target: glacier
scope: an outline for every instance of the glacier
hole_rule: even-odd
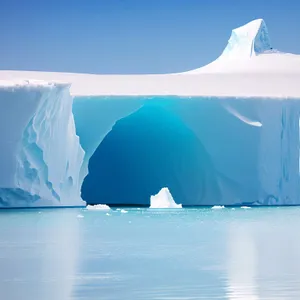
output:
[[[0,159],[2,170],[0,176],[1,193],[6,194],[4,204],[14,206],[19,204],[14,202],[18,197],[29,206],[39,205],[48,199],[50,203],[68,205],[83,203],[81,198],[89,204],[150,206],[150,197],[167,187],[176,202],[184,206],[203,205],[300,205],[299,164],[300,56],[273,49],[266,24],[261,18],[233,30],[226,47],[216,60],[201,68],[181,73],[149,75],[103,75],[18,71],[0,71],[0,79],[7,83],[22,79],[31,80],[43,80],[48,94],[52,88],[54,94],[64,90],[64,101],[56,101],[55,95],[47,104],[46,110],[35,107],[21,124],[22,111],[5,108],[0,127],[4,152]],[[15,154],[10,155],[9,136],[4,128],[14,128],[7,114],[21,120],[17,132],[19,145],[26,145],[26,141],[36,140],[35,135],[40,136],[44,142],[36,143],[40,150],[29,147],[34,161],[44,162],[43,167],[33,168],[47,170],[37,176],[22,162],[28,160],[27,147],[11,146]],[[18,108],[25,104],[31,96],[31,89],[27,86],[19,96],[14,94]],[[56,140],[49,131],[61,122],[70,130],[62,132]],[[70,83],[71,99],[66,86],[57,84],[50,89],[51,82]],[[37,126],[45,116],[45,110],[47,116],[48,132],[41,126]],[[67,102],[68,106],[64,113],[52,115],[49,111],[64,109]],[[33,125],[31,120],[34,115],[39,115]],[[59,159],[54,153],[63,153]],[[63,173],[69,168],[69,174]]]
[[[75,131],[75,125],[72,110],[72,104],[73,100],[69,92],[69,84],[55,83],[40,81],[22,80],[8,83],[4,81],[0,81],[0,101],[1,105],[0,116],[0,143],[1,147],[0,164],[1,168],[0,177],[0,207],[66,206],[85,205],[80,196],[80,190],[81,184],[79,176],[84,154]]]

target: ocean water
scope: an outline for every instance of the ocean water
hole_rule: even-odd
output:
[[[76,300],[114,300],[155,299],[159,300],[222,299],[300,299],[300,208],[284,207],[274,208],[174,209],[135,209],[111,210],[59,209],[0,210],[0,300],[63,300],[67,299]]]

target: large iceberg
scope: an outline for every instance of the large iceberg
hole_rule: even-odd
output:
[[[76,135],[72,107],[73,100],[69,92],[69,84],[51,83],[40,81],[23,81],[0,82],[0,103],[1,107],[0,114],[0,146],[1,150],[0,159],[1,170],[0,175],[0,206],[5,207],[63,206],[85,205],[80,196],[80,190],[81,184],[79,176],[80,168],[83,160],[84,152],[79,143],[79,139]]]
[[[150,196],[167,186],[176,202],[185,205],[287,205],[300,204],[299,167],[300,59],[299,55],[284,53],[273,49],[265,22],[259,19],[233,30],[225,50],[215,61],[201,68],[178,74],[144,75],[99,75],[14,71],[0,71],[0,79],[11,81],[22,78],[69,82],[71,86],[70,91],[74,99],[73,110],[77,134],[84,152],[84,158],[77,145],[67,152],[67,157],[77,157],[77,153],[81,153],[75,167],[80,170],[78,186],[82,184],[81,195],[89,204],[126,205],[150,205]],[[6,187],[5,180],[1,178],[0,184]],[[7,120],[3,127],[11,127]],[[21,125],[26,136],[26,126]],[[64,148],[66,144],[62,142],[60,147]]]

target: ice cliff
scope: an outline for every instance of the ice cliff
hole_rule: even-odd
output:
[[[178,74],[146,75],[98,75],[38,72],[0,71],[0,79],[12,82],[19,78],[40,79],[49,82],[53,80],[71,83],[70,94],[74,97],[73,110],[76,127],[76,135],[71,110],[72,100],[65,85],[43,83],[39,88],[31,84],[2,88],[0,97],[5,105],[1,115],[1,146],[4,150],[0,158],[0,164],[3,170],[0,175],[1,193],[6,194],[4,203],[14,205],[17,197],[30,205],[39,205],[48,199],[49,203],[69,205],[80,202],[80,188],[82,198],[90,204],[127,205],[150,205],[150,198],[166,186],[176,202],[185,205],[279,205],[300,204],[299,165],[300,56],[273,50],[265,22],[259,19],[233,30],[225,49],[215,61],[201,68]],[[11,128],[18,128],[12,132],[17,136],[12,140]]]
[[[79,139],[76,135],[72,107],[73,100],[69,92],[69,84],[48,83],[41,81],[0,82],[0,103],[1,107],[0,114],[0,146],[1,150],[0,161],[1,170],[0,175],[0,207],[66,206],[85,205],[80,196],[81,183],[79,179],[79,173],[84,153],[79,143]]]

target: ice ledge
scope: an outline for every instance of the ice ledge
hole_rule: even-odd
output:
[[[27,88],[31,90],[39,89],[43,88],[44,89],[51,88],[49,89],[56,88],[65,88],[69,89],[71,87],[71,83],[58,81],[54,80],[50,81],[41,80],[29,79],[25,79],[11,78],[13,79],[4,80],[0,80],[0,90],[21,89]]]
[[[256,19],[242,26],[232,30],[231,36],[226,47],[221,56],[223,59],[224,57],[245,58],[255,56],[264,52],[272,50],[271,44],[269,36],[267,27],[263,19]]]

